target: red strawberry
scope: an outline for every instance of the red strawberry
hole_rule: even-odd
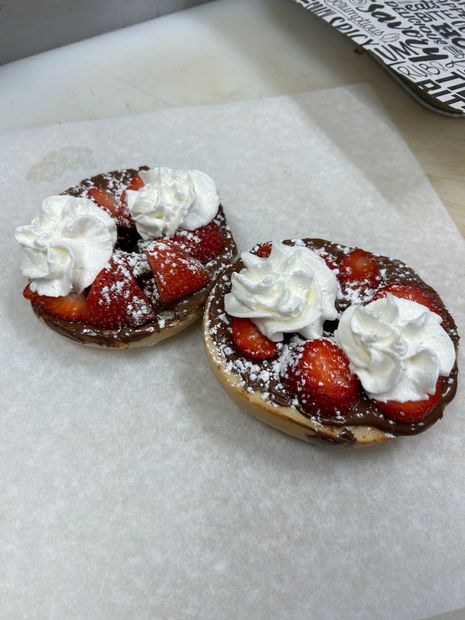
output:
[[[147,250],[147,258],[156,280],[162,302],[166,304],[179,300],[206,286],[210,280],[209,273],[200,262],[184,252],[172,239],[157,241],[151,244]]]
[[[109,265],[100,272],[92,285],[87,300],[89,322],[98,327],[105,329],[115,330],[124,325],[135,327],[142,325],[156,318],[153,308],[137,282],[125,258],[120,255],[114,255]]]
[[[234,343],[238,351],[243,355],[252,360],[260,360],[272,358],[276,356],[278,351],[276,343],[267,338],[258,328],[253,322],[246,318],[233,318],[232,323],[232,334]]]
[[[307,342],[298,349],[296,362],[289,365],[287,372],[287,380],[290,390],[297,396],[301,403],[309,412],[330,415],[339,412],[345,412],[355,404],[359,396],[360,386],[357,377],[350,372],[349,361],[343,350],[331,341],[324,339],[317,339]]]
[[[420,421],[436,407],[441,397],[443,380],[439,377],[436,387],[435,393],[426,399],[419,401],[409,401],[403,402],[394,401],[380,402],[375,400],[373,401],[377,408],[388,418],[400,423],[412,423]]]
[[[128,190],[132,190],[136,191],[140,189],[144,184],[143,180],[141,179],[139,175],[136,174],[132,179],[130,183],[127,188]]]
[[[24,288],[23,293],[24,298],[30,301],[34,300],[35,298],[40,297],[38,293],[34,292],[30,289],[30,284],[29,284]]]
[[[182,230],[170,239],[174,241],[187,253],[194,258],[202,262],[207,262],[222,253],[224,243],[223,234],[220,227],[215,222],[211,222],[207,225],[191,231]]]
[[[90,187],[87,192],[87,197],[110,214],[115,219],[118,226],[123,227],[129,227],[133,225],[132,217],[126,212],[125,205],[119,205],[110,193],[103,189],[98,187]]]
[[[254,254],[258,256],[263,258],[267,258],[270,254],[272,249],[272,242],[265,242],[260,244],[251,252]]]
[[[98,187],[90,187],[87,192],[87,197],[97,204],[99,206],[105,209],[108,213],[114,217],[118,217],[120,209],[119,207],[110,193],[103,189]]]
[[[132,179],[130,183],[127,187],[126,190],[123,191],[121,195],[121,204],[124,211],[126,208],[126,191],[129,190],[137,191],[142,187],[144,186],[144,182],[142,180],[139,176],[140,175],[135,175]]]
[[[375,256],[369,252],[356,248],[343,257],[339,265],[339,280],[344,283],[364,286],[375,287],[380,280],[378,263]]]
[[[324,261],[326,263],[327,267],[333,271],[337,270],[338,268],[336,263],[333,258],[326,254],[321,257]]]
[[[87,308],[85,295],[72,293],[66,296],[57,297],[43,296],[31,291],[29,284],[24,290],[23,294],[26,299],[30,300],[33,305],[48,312],[54,316],[70,322],[83,321],[87,319]]]
[[[419,303],[426,307],[430,310],[440,315],[441,313],[439,309],[428,295],[428,294],[415,285],[411,284],[392,284],[382,288],[377,291],[372,300],[373,301],[386,297],[389,293],[395,296]]]

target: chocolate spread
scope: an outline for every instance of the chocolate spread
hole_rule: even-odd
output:
[[[78,342],[110,347],[125,347],[128,343],[138,341],[183,322],[190,314],[203,306],[219,274],[234,261],[237,255],[237,248],[226,220],[221,204],[213,221],[222,229],[224,241],[223,251],[221,255],[204,264],[210,275],[210,282],[207,286],[172,304],[163,305],[158,297],[152,272],[146,263],[139,271],[135,271],[136,279],[153,304],[157,313],[155,320],[138,327],[123,326],[117,330],[107,330],[98,328],[86,322],[70,322],[56,317],[44,310],[33,306],[34,311],[54,330]],[[82,181],[77,185],[68,189],[63,193],[78,197],[85,196],[89,187],[98,187],[110,192],[118,200],[123,192],[140,170],[147,170],[148,166],[142,166],[136,169],[128,169],[101,174]],[[130,265],[142,266],[145,259],[144,243],[135,228],[126,228],[118,226],[118,235],[115,251],[124,253]],[[153,296],[149,295],[148,290],[153,291]]]
[[[240,271],[244,266],[240,259],[226,270],[223,277],[214,287],[208,313],[209,330],[211,337],[222,354],[226,370],[238,374],[246,391],[261,392],[271,403],[285,407],[293,406],[304,416],[322,424],[341,428],[341,433],[334,443],[353,444],[355,439],[348,426],[367,426],[374,427],[392,435],[413,435],[425,430],[442,417],[445,406],[453,399],[457,388],[457,363],[448,377],[443,380],[441,398],[436,408],[422,420],[415,423],[399,423],[385,417],[363,391],[359,401],[346,413],[331,417],[313,414],[305,410],[281,380],[279,366],[275,360],[266,360],[259,362],[248,361],[237,352],[232,339],[231,328],[231,318],[224,310],[224,297],[231,289],[231,274],[235,271]],[[452,340],[457,352],[459,339],[455,323],[437,293],[429,286],[410,268],[400,261],[382,256],[377,256],[381,279],[378,288],[393,284],[413,284],[426,293],[440,312],[443,320],[441,324]],[[303,244],[337,265],[344,255],[354,249],[319,239],[305,239],[301,241],[283,241],[288,245]],[[336,305],[339,315],[352,303],[368,303],[377,290],[370,289],[361,294],[342,283],[341,292],[336,301]],[[325,323],[323,336],[331,338],[337,326],[338,320]],[[297,336],[286,335],[283,343],[288,344]]]

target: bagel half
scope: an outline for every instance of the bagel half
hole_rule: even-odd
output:
[[[205,307],[203,326],[203,336],[206,355],[214,374],[224,389],[240,407],[261,421],[277,429],[310,443],[325,442],[336,445],[363,447],[386,442],[400,435],[413,435],[424,431],[442,417],[445,406],[453,399],[457,388],[457,364],[452,370],[448,379],[444,381],[440,401],[436,408],[419,423],[401,424],[387,419],[363,393],[360,399],[346,419],[331,420],[304,409],[279,381],[279,371],[273,371],[273,365],[267,362],[251,362],[235,351],[231,333],[231,318],[224,310],[224,297],[231,289],[231,274],[244,266],[240,259],[225,272],[225,276],[213,288]],[[404,283],[414,284],[429,296],[441,313],[443,320],[442,325],[453,342],[457,353],[459,339],[454,321],[437,293],[422,280],[415,272],[400,261],[381,256],[376,256],[383,274],[381,286]],[[319,253],[335,265],[352,249],[320,239],[304,239],[297,242]],[[343,294],[335,303],[340,313],[351,303]],[[263,385],[256,378],[263,370],[266,376],[276,374]],[[330,337],[337,325],[329,325],[326,335]],[[296,241],[286,240],[285,244],[294,245]]]
[[[199,319],[203,314],[203,307],[210,291],[219,275],[234,262],[237,255],[237,248],[221,204],[213,220],[221,230],[224,242],[223,249],[220,255],[206,262],[204,266],[210,276],[208,284],[201,289],[164,307],[158,299],[155,305],[156,315],[154,320],[136,327],[125,325],[116,330],[103,329],[85,321],[68,321],[58,317],[32,302],[32,307],[36,315],[43,323],[56,332],[81,344],[93,347],[123,349],[150,346],[175,335]],[[146,170],[147,165],[134,169],[127,169],[109,172],[86,179],[62,193],[77,197],[86,196],[89,188],[98,188],[110,193],[117,201],[140,170]],[[135,275],[141,289],[150,279],[154,288],[153,275],[145,259],[144,245],[135,228],[123,228],[118,225],[117,231],[118,235],[115,250],[125,253],[133,262],[144,265]]]

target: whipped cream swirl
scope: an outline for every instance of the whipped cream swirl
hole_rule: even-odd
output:
[[[199,170],[175,170],[164,167],[159,167],[144,171],[140,171],[139,175],[146,184],[137,191],[127,190],[127,206],[135,222],[137,230],[143,239],[147,240],[173,234],[179,228],[193,230],[210,222],[216,214],[220,203],[214,182],[209,176]]]
[[[16,229],[15,238],[23,249],[22,274],[31,280],[30,287],[33,292],[51,297],[66,296],[71,292],[80,293],[93,282],[95,278],[111,257],[117,236],[116,225],[111,216],[88,199],[83,197],[79,198],[67,195],[50,196],[42,202],[42,213],[34,218],[30,225],[21,226]]]
[[[441,326],[441,317],[424,306],[415,302],[390,295],[372,302],[365,306],[349,306],[342,315],[335,336],[337,341],[349,358],[351,370],[358,376],[364,389],[369,397],[382,402],[393,400],[400,402],[424,400],[434,393],[439,376],[448,376],[455,362],[455,351],[453,343],[446,331]]]
[[[273,241],[271,255],[267,258],[261,258],[248,252],[242,253],[241,258],[246,267],[238,273],[232,274],[232,291],[225,296],[225,308],[227,313],[233,316],[249,318],[255,323],[260,331],[273,341],[282,341],[284,333],[299,333],[307,339],[322,337],[324,321],[337,319],[335,304],[338,287],[336,276],[317,253],[303,246],[289,246]]]

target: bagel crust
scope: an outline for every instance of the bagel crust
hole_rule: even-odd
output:
[[[445,380],[439,405],[419,423],[401,424],[387,419],[374,405],[365,394],[345,418],[330,419],[304,409],[298,401],[280,381],[279,361],[252,362],[241,356],[234,346],[231,334],[231,317],[224,311],[224,295],[231,290],[231,274],[243,268],[243,261],[239,260],[225,272],[223,277],[213,288],[205,307],[203,333],[205,351],[213,372],[224,389],[239,406],[261,421],[288,434],[313,444],[326,443],[336,445],[362,447],[387,442],[401,435],[413,435],[424,431],[441,418],[446,404],[454,397],[457,387],[457,365],[452,369],[449,378]],[[378,260],[383,272],[382,286],[394,283],[409,283],[414,284],[428,294],[443,317],[442,325],[452,340],[457,353],[459,339],[454,321],[436,292],[419,278],[414,271],[399,261],[378,255]],[[341,257],[352,249],[320,239],[284,240],[287,245],[303,244],[336,264]],[[336,302],[337,311],[341,312],[353,301],[341,295]],[[337,325],[328,325],[329,338]],[[370,300],[357,299],[357,303],[365,303]]]

